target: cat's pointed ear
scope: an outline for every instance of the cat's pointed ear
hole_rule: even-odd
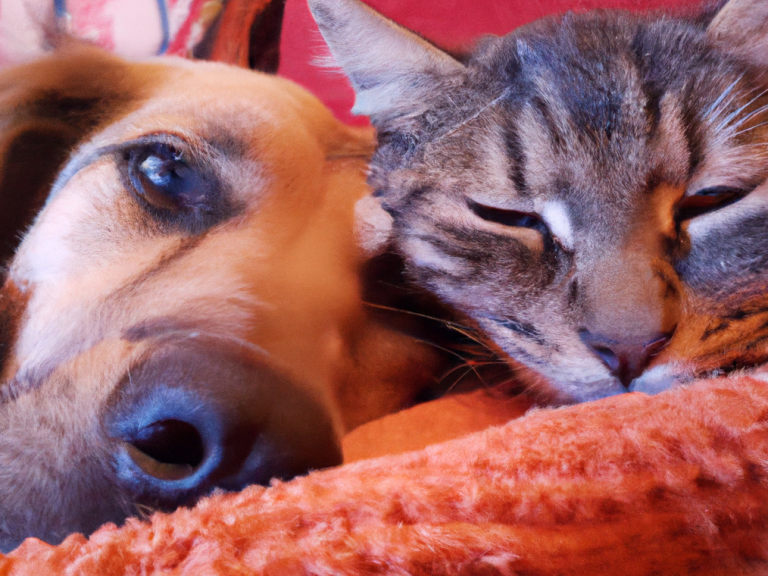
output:
[[[768,65],[768,0],[728,0],[716,15],[708,27],[707,33],[714,41],[728,51],[735,52],[760,66]]]
[[[309,7],[336,61],[349,78],[357,95],[353,113],[371,115],[375,122],[378,117],[386,117],[403,113],[413,113],[422,107],[427,96],[435,90],[438,81],[463,72],[464,66],[449,55],[419,37],[382,16],[358,0],[309,0]]]

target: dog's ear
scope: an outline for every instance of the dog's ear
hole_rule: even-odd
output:
[[[0,75],[0,266],[4,265],[13,254],[24,232],[46,200],[48,192],[58,172],[73,149],[108,118],[124,109],[135,97],[136,85],[127,66],[120,59],[88,46],[66,43],[52,55],[35,62],[4,70]]]
[[[707,33],[713,41],[726,50],[734,52],[740,56],[749,60],[761,68],[768,66],[768,2],[764,0],[728,0],[716,15],[708,27]]]
[[[270,73],[276,73],[279,65],[279,45],[285,4],[285,0],[230,0],[225,2],[222,10],[204,38],[195,48],[193,54],[195,58],[217,61]]]
[[[426,104],[432,95],[447,78],[462,77],[465,67],[450,55],[377,13],[358,0],[309,0],[309,7],[336,62],[348,76],[356,93],[354,113],[370,115],[373,123],[377,127],[388,117],[419,112]]]

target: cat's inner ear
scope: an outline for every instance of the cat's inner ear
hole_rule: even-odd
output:
[[[734,52],[760,66],[768,66],[768,0],[728,0],[709,25],[707,33],[716,43],[726,50]]]
[[[348,76],[356,93],[356,101],[352,112],[372,116],[375,124],[377,117],[417,113],[426,105],[424,99],[437,88],[437,83],[450,76],[463,74],[464,66],[452,57],[419,37],[382,16],[358,0],[309,0],[309,7],[336,62]]]

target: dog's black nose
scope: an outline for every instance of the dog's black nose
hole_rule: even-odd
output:
[[[105,421],[106,429],[115,446],[115,469],[118,480],[134,498],[135,503],[166,511],[192,502],[215,489],[238,490],[250,484],[268,484],[272,478],[287,479],[313,470],[341,463],[341,451],[330,418],[318,400],[263,359],[206,340],[194,340],[162,347],[137,366],[133,367],[113,394]]]
[[[146,473],[158,479],[173,480],[180,480],[194,474],[195,470],[203,463],[206,453],[206,446],[201,433],[195,426],[183,420],[171,418],[155,422],[138,430],[131,436],[127,436],[125,448],[134,462]]]

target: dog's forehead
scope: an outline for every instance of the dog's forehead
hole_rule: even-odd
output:
[[[316,116],[326,116],[327,112],[317,100],[290,82],[260,73],[209,62],[191,62],[168,57],[142,66],[162,68],[162,81],[153,83],[150,89],[138,95],[131,112],[123,119],[107,127],[90,142],[91,146],[103,145],[106,141],[128,140],[149,132],[178,129],[191,131],[204,138],[224,140],[240,140],[247,145],[265,131],[271,132],[294,129]]]

